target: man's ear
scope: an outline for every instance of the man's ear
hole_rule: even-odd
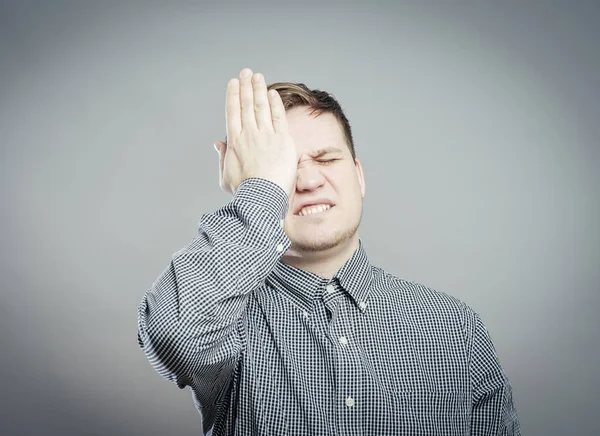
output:
[[[360,161],[357,159],[355,159],[355,167],[357,174],[358,179],[361,189],[361,196],[364,200],[366,187],[365,184],[364,175]]]

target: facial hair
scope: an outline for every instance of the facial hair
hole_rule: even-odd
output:
[[[347,228],[338,230],[326,237],[320,238],[315,237],[311,238],[299,238],[291,241],[291,249],[298,252],[311,253],[326,251],[343,244],[349,241],[356,233],[362,220],[363,209],[361,204],[360,214],[358,220]]]

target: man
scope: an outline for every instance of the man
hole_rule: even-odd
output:
[[[188,386],[203,418],[204,430],[221,435],[520,435],[510,384],[502,370],[488,334],[478,315],[462,302],[424,286],[398,278],[370,264],[357,232],[366,188],[361,164],[355,157],[351,128],[337,101],[325,92],[308,90],[304,85],[280,83],[267,87],[263,76],[246,69],[228,83],[226,98],[227,141],[214,144],[220,156],[220,186],[233,195],[233,200],[215,212],[201,216],[197,238],[172,257],[172,262],[145,295],[139,309],[138,341],[156,371],[182,388]]]

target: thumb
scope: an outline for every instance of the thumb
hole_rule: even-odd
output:
[[[213,145],[219,156],[219,183],[222,189],[229,192],[225,184],[224,177],[225,173],[224,168],[224,163],[227,146],[223,141],[216,141]]]

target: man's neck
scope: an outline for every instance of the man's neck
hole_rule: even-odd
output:
[[[356,233],[350,240],[329,250],[321,252],[301,252],[291,249],[281,258],[281,261],[296,268],[304,270],[328,279],[331,279],[337,272],[355,252],[359,245],[359,238]]]

